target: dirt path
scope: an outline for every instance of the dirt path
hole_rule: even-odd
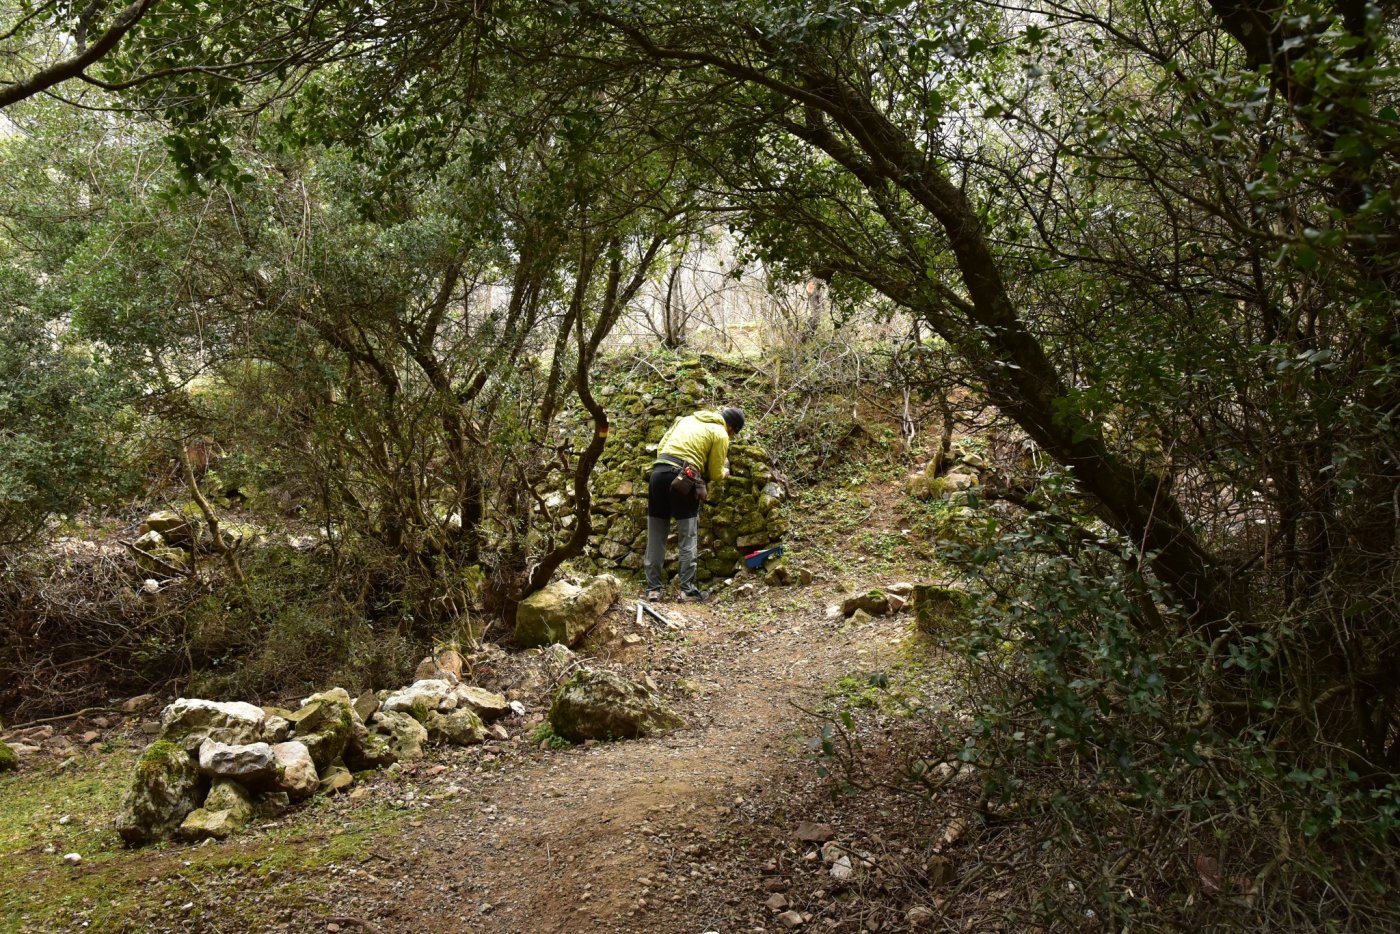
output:
[[[762,789],[802,753],[801,732],[812,724],[793,704],[809,706],[819,698],[822,686],[889,641],[878,628],[847,632],[823,615],[819,591],[789,592],[806,604],[764,612],[752,603],[746,616],[765,615],[757,625],[735,621],[745,603],[682,608],[689,644],[680,652],[703,691],[680,707],[691,727],[660,738],[587,747],[548,754],[502,773],[477,800],[434,809],[398,854],[341,879],[339,916],[346,931],[364,921],[384,931],[561,932],[700,932],[722,929],[712,894],[725,869],[725,855],[712,844],[731,825],[735,803]]]

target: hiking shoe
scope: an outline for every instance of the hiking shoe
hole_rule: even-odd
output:
[[[709,592],[696,589],[681,592],[681,600],[684,602],[692,602],[701,603],[708,602],[711,596]]]
[[[644,597],[644,602],[658,602],[664,599],[664,591],[660,590],[648,590]]]

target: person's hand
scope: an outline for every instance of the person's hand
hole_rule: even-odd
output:
[[[730,470],[727,464],[722,467],[722,475],[721,479],[727,478],[730,474]]]

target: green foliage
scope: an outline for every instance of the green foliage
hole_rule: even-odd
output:
[[[47,319],[28,308],[34,283],[21,281],[11,268],[9,276],[0,271],[0,299],[8,309],[0,321],[0,549],[12,547],[41,533],[52,516],[70,515],[86,504],[103,502],[120,478],[120,444],[125,416],[120,382],[91,352],[60,333],[61,324]]]
[[[537,745],[546,744],[552,749],[556,750],[568,748],[572,745],[568,739],[556,734],[550,721],[546,719],[536,726],[531,735],[531,741]]]
[[[232,589],[198,599],[184,609],[184,651],[194,670],[189,690],[196,696],[232,700],[322,689],[329,683],[356,689],[400,684],[413,670],[426,634],[404,618],[394,602],[381,606],[352,603],[324,550],[306,553],[283,547],[256,549],[247,567],[248,589],[241,593]],[[354,560],[364,581],[394,573],[392,563],[378,567],[365,556],[342,555],[342,560]],[[380,577],[383,585],[393,588],[392,576]]]
[[[1206,849],[1242,879],[1270,876],[1287,891],[1322,891],[1343,881],[1359,893],[1348,905],[1324,899],[1306,911],[1282,894],[1255,902],[1259,918],[1293,917],[1291,924],[1309,926],[1354,910],[1368,916],[1386,909],[1369,895],[1393,884],[1398,869],[1387,854],[1395,831],[1394,782],[1364,769],[1341,748],[1316,745],[1300,699],[1299,682],[1311,673],[1283,649],[1296,635],[1288,621],[1264,629],[1244,624],[1207,645],[1191,628],[1178,625],[1158,585],[1141,568],[1134,545],[1070,510],[1070,502],[1047,486],[1046,510],[999,526],[992,537],[978,521],[943,527],[939,558],[975,584],[981,597],[968,625],[940,631],[940,640],[961,662],[960,699],[976,720],[966,737],[947,737],[941,755],[980,767],[995,807],[1045,823],[1047,835],[1087,823],[1112,830],[1095,837],[1091,850],[1063,858],[1114,863],[1114,881],[1073,901],[1101,915],[1129,919],[1146,910],[1163,919],[1161,903],[1121,900],[1121,891],[1162,868],[1139,861],[1136,854],[1156,846],[1180,855],[1180,879],[1195,877],[1186,854]],[[1261,814],[1273,825],[1297,858],[1283,862],[1274,842],[1257,832]],[[1338,849],[1370,853],[1366,865],[1341,866],[1325,855]],[[1065,911],[1066,900],[1051,887],[1042,891],[1045,913]],[[1214,918],[1212,908],[1170,916]]]
[[[367,23],[359,6],[332,3],[311,16],[281,5],[184,4],[142,25],[96,74],[117,81],[158,70],[127,99],[167,120],[168,140],[135,127],[113,147],[100,120],[46,137],[72,141],[52,167],[27,142],[6,145],[16,190],[46,210],[11,212],[17,352],[2,357],[0,465],[1,541],[33,534],[52,513],[72,511],[100,458],[85,429],[107,425],[102,364],[113,361],[160,397],[144,410],[172,438],[211,424],[252,450],[325,526],[334,562],[341,547],[393,555],[399,570],[365,615],[458,614],[469,596],[459,568],[482,566],[481,598],[504,610],[523,590],[529,567],[560,557],[562,530],[536,525],[537,479],[578,456],[550,434],[558,403],[609,329],[627,284],[646,275],[660,242],[692,232],[711,192],[744,229],[744,251],[790,281],[827,270],[838,307],[878,294],[939,337],[905,374],[957,367],[923,387],[946,407],[957,384],[979,390],[1065,470],[992,491],[1021,510],[947,511],[928,520],[961,542],[939,552],[979,584],[985,609],[955,645],[978,680],[979,735],[960,753],[986,767],[1004,800],[1036,798],[1027,776],[1069,776],[1080,790],[1051,798],[1056,831],[1113,818],[1093,879],[1120,864],[1107,843],[1176,817],[1173,853],[1203,845],[1190,828],[1209,827],[1258,884],[1233,892],[1282,927],[1366,925],[1389,866],[1392,784],[1400,769],[1395,503],[1400,372],[1396,10],[1357,4],[1038,6],[638,0],[503,4],[477,9],[401,3]],[[769,428],[796,480],[831,472],[862,439],[853,405],[775,379]],[[1083,896],[1117,927],[1149,920],[1156,867]],[[253,626],[344,645],[253,588],[243,611]],[[18,33],[51,52],[70,13],[60,4]],[[179,389],[212,371],[238,405],[192,403]],[[1169,924],[1231,923],[1218,901],[1191,898]],[[193,630],[212,662],[239,631],[210,619]],[[1081,907],[1047,893],[1050,926]],[[135,170],[164,145],[179,169]],[[260,114],[259,137],[237,132],[247,113]],[[1364,853],[1347,868],[1332,853]]]

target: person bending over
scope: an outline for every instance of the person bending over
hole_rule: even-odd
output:
[[[682,600],[703,601],[709,596],[696,585],[699,507],[709,496],[708,485],[722,480],[726,472],[725,464],[730,440],[743,428],[745,419],[741,409],[730,407],[719,411],[703,410],[676,420],[659,443],[649,482],[647,542],[644,557],[648,601],[662,599],[664,585],[663,568],[671,519],[676,521],[679,544],[679,589]]]

